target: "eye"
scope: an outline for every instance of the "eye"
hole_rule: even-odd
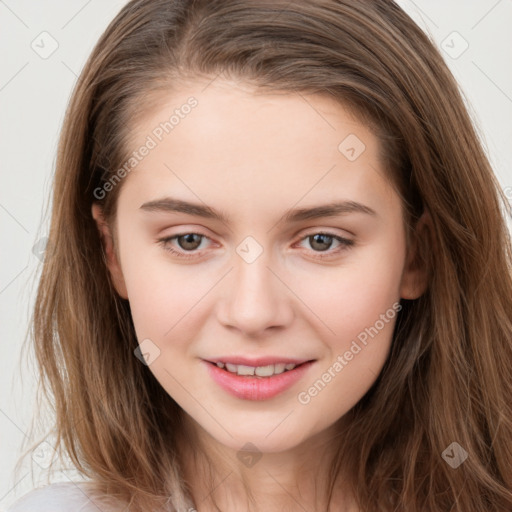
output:
[[[204,235],[192,232],[190,233],[185,233],[176,235],[157,240],[165,250],[180,258],[190,258],[196,256],[195,252],[188,254],[186,252],[196,251],[202,240],[208,238]],[[182,250],[176,250],[170,243],[175,239]]]
[[[318,252],[327,254],[317,254],[313,257],[321,259],[334,256],[347,249],[353,246],[355,242],[353,240],[344,238],[334,234],[325,232],[318,232],[309,234],[302,238],[301,242],[307,241],[313,249],[313,252],[318,253]],[[339,243],[338,247],[334,250],[330,250],[334,240]]]
[[[323,232],[315,232],[307,235],[300,240],[301,242],[308,241],[316,254],[314,257],[320,259],[334,256],[347,249],[353,246],[355,242],[353,240],[347,239],[331,233]],[[199,233],[190,232],[175,235],[170,237],[163,238],[158,240],[159,244],[167,251],[179,258],[193,258],[198,256],[198,250],[203,239],[209,240],[209,238]],[[330,250],[334,240],[340,245],[334,250]],[[170,243],[174,241],[177,241],[178,250]]]

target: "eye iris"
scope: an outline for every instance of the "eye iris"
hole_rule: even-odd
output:
[[[323,234],[316,234],[309,237],[311,245],[311,247],[318,250],[323,251],[328,249],[332,243],[332,241],[333,237],[329,235]],[[318,245],[318,237],[320,237],[320,242],[318,247]],[[327,239],[327,241],[324,240]]]
[[[179,244],[182,249],[187,250],[191,250],[198,249],[196,248],[200,245],[201,239],[201,235],[194,233],[188,233],[190,234],[180,235],[177,239]],[[185,240],[185,244],[182,243],[182,240]],[[194,243],[194,237],[196,237],[196,241]],[[192,246],[188,245],[191,244]]]

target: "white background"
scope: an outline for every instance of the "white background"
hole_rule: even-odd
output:
[[[0,199],[1,250],[0,281],[0,357],[2,369],[0,378],[0,510],[33,487],[28,465],[16,476],[11,473],[28,430],[35,401],[34,369],[20,351],[30,319],[40,261],[31,249],[48,231],[48,214],[42,218],[48,202],[58,137],[64,113],[73,85],[97,39],[126,1],[122,0],[48,0],[41,2],[22,0],[0,0],[0,44],[3,61],[0,70],[0,102],[2,115],[0,122],[1,176]],[[400,0],[399,3],[441,48],[454,37],[446,38],[456,30],[467,42],[469,48],[455,60],[447,52],[442,53],[463,90],[472,116],[503,188],[512,187],[512,30],[512,2],[508,0]],[[56,51],[46,59],[41,58],[30,46],[45,30],[59,43]],[[63,481],[73,477],[73,472],[59,472],[54,479]],[[455,51],[461,41],[454,39]]]

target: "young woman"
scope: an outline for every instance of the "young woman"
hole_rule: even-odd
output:
[[[61,448],[88,482],[51,485],[26,495],[11,510],[34,510],[48,498],[53,510],[207,511],[418,511],[482,512],[512,510],[512,303],[511,244],[504,217],[511,213],[466,110],[458,86],[437,49],[419,27],[391,0],[247,1],[131,0],[103,34],[80,76],[65,119],[58,153],[49,244],[35,306],[33,334],[43,388],[56,408],[55,448]]]

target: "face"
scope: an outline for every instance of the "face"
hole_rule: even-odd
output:
[[[115,229],[116,255],[107,241],[109,267],[119,294],[129,300],[136,332],[146,364],[164,388],[200,428],[224,445],[238,450],[250,441],[263,453],[287,450],[325,431],[355,405],[374,383],[389,353],[400,298],[415,298],[422,293],[419,277],[409,265],[401,202],[385,175],[376,137],[334,100],[320,95],[265,94],[238,83],[216,80],[205,89],[205,83],[197,83],[162,98],[161,107],[134,126],[132,144],[142,158],[121,182]],[[93,214],[105,235],[109,228],[101,222],[101,211],[94,205]],[[178,108],[172,127],[164,124]],[[192,95],[196,99],[192,108],[183,107]]]

